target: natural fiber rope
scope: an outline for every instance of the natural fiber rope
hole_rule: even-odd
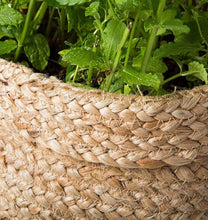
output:
[[[168,219],[208,219],[208,86],[201,86],[189,91],[176,92],[172,94],[160,97],[145,97],[133,95],[128,96],[106,93],[96,90],[87,90],[76,88],[61,82],[54,77],[47,78],[41,74],[35,73],[23,66],[0,60],[0,219],[129,219]]]

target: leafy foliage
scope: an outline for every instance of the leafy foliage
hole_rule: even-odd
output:
[[[32,40],[29,41],[28,44],[25,45],[24,49],[25,53],[29,60],[35,68],[41,71],[43,71],[47,65],[48,64],[48,60],[50,53],[50,51],[48,43],[45,37],[41,34],[37,34],[33,36],[32,35]]]
[[[69,6],[75,5],[78,4],[82,4],[86,2],[90,2],[90,0],[45,0],[48,4],[49,5],[54,7]]]
[[[77,65],[81,67],[87,67],[92,66],[97,67],[101,67],[105,64],[104,63],[101,57],[100,57],[94,52],[90,50],[88,50],[81,48],[74,48],[67,50],[66,50],[59,53],[63,56],[62,60],[68,62],[72,65]]]
[[[155,74],[147,73],[149,74],[141,73],[137,73],[139,72],[135,69],[131,67],[126,67],[123,71],[119,72],[119,76],[120,74],[124,82],[128,84],[130,86],[135,85],[133,84],[148,86],[152,87],[156,89],[159,89],[160,83],[160,81],[157,75]]]
[[[8,54],[9,53],[15,49],[16,49],[17,45],[16,41],[14,40],[6,40],[4,41],[0,41],[0,55],[4,54]]]
[[[112,20],[109,21],[105,29],[104,30],[103,37],[103,41],[101,46],[103,51],[105,52],[105,57],[107,61],[114,60],[116,54],[121,40],[123,36],[124,31],[126,27],[124,23],[120,21],[112,19]]]
[[[171,30],[175,36],[184,33],[189,33],[190,29],[187,25],[184,25],[182,20],[175,18],[177,13],[177,11],[176,10],[168,9],[164,11],[161,16],[160,27],[159,32],[158,30],[158,35],[160,35],[165,34],[167,30]]]
[[[200,47],[202,50],[202,46],[198,43],[197,42],[193,44],[194,43],[184,42],[169,42],[169,43],[162,44],[160,48],[156,49],[154,53],[154,57],[160,58],[167,57],[172,58],[178,56],[185,56],[189,53],[191,52],[193,53],[198,51]]]
[[[139,1],[133,0],[115,0],[116,4],[121,11],[126,10],[136,9],[139,5]]]
[[[57,72],[57,67],[60,72],[66,71],[65,81],[85,88],[90,88],[94,87],[114,92],[127,94],[132,93],[138,93],[137,84],[141,91],[151,95],[162,95],[168,93],[175,86],[190,88],[196,85],[207,83],[208,55],[208,23],[207,0],[198,1],[194,0],[189,1],[141,0],[38,0],[0,0],[0,56],[15,61],[22,61],[26,60],[37,70],[50,72],[53,65],[54,72]]]
[[[190,63],[189,62],[188,69],[189,67],[189,72],[191,72],[193,76],[196,76],[194,77],[198,78],[206,83],[207,83],[207,73],[205,67],[204,69],[204,65],[199,63],[195,61],[194,61]]]
[[[23,15],[18,11],[12,8],[11,9],[8,5],[4,5],[0,7],[0,25],[11,25],[16,26],[23,22]]]

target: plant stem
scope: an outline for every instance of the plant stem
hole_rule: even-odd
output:
[[[18,42],[18,46],[16,51],[15,52],[14,61],[16,62],[18,59],[20,55],[22,47],[23,47],[23,44],[27,34],[30,27],[31,18],[34,10],[33,11],[35,4],[36,0],[30,0],[30,2],[28,10],[26,17],[26,18],[23,29],[20,40]]]
[[[53,45],[54,44],[58,35],[58,30],[56,30],[54,34],[53,33],[53,37],[51,41]]]
[[[91,83],[92,76],[93,70],[93,66],[90,66],[88,70],[88,74],[87,85],[90,85]]]
[[[33,29],[38,29],[39,24],[40,25],[43,18],[48,7],[47,3],[46,2],[42,2],[42,3],[34,18],[32,23]]]
[[[101,38],[104,38],[104,34],[103,25],[105,24],[106,20],[103,21],[105,22],[100,23],[98,19],[97,23],[99,28],[99,30],[101,34]]]
[[[144,57],[142,62],[141,71],[143,73],[147,72],[146,71],[146,70],[149,60],[150,59],[153,47],[155,44],[156,37],[158,29],[158,26],[155,25],[152,30],[150,36],[148,40],[147,47],[145,51]]]
[[[49,11],[50,16],[49,14],[49,19],[47,25],[45,34],[47,38],[48,37],[49,37],[51,29],[51,25],[53,16],[55,11],[55,9],[56,8],[52,7],[50,13]]]
[[[90,85],[93,72],[93,66],[89,66],[88,73],[88,75],[87,84]],[[96,52],[97,44],[96,40],[93,46],[93,50],[91,51]]]
[[[53,45],[57,39],[58,38],[59,41],[60,39],[60,42],[64,42],[64,33],[65,21],[66,15],[64,7],[63,9],[60,10],[62,11],[58,10],[59,18],[60,18],[59,23],[59,28],[57,28],[54,34],[51,42],[52,42]],[[82,42],[81,36],[80,35],[77,37],[80,37],[80,41]],[[78,30],[77,28],[77,32],[79,31],[79,27],[77,24]],[[57,37],[59,37],[60,35],[60,38]]]
[[[115,72],[120,58],[123,47],[128,37],[130,31],[132,27],[132,23],[130,22],[125,29],[123,36],[119,45],[115,59],[113,65],[112,72]]]
[[[74,83],[76,79],[77,74],[79,69],[79,66],[77,64],[76,68],[72,81]]]
[[[158,7],[156,17],[157,15],[156,20],[157,18],[157,24],[159,24],[161,19],[162,13],[164,9],[166,4],[166,0],[160,0],[159,6]]]
[[[115,1],[116,0],[112,0],[112,2],[114,6],[114,10],[118,11],[119,12],[120,11],[117,4]],[[124,12],[122,12],[122,13],[123,13]],[[118,16],[117,17],[118,19]],[[120,13],[121,13],[121,12],[120,12]]]
[[[191,9],[193,2],[192,4],[192,0],[188,0],[188,5]]]
[[[139,16],[140,10],[139,10],[136,15],[132,28],[130,35],[130,39],[129,39],[127,51],[124,64],[124,68],[126,67],[128,62],[131,48],[132,42],[134,35],[138,20]],[[140,28],[141,22],[141,21],[140,19],[139,26]]]
[[[128,37],[130,31],[132,27],[132,23],[129,23],[129,24],[125,29],[123,36],[119,45],[115,59],[113,65],[112,70],[109,76],[106,81],[106,85],[105,90],[108,91],[110,87],[112,80],[112,79],[114,75],[119,62],[122,50],[125,43]]]
[[[108,3],[110,10],[112,13],[114,19],[118,19],[117,18],[113,9],[112,5],[111,0],[108,0]]]
[[[19,0],[15,0],[13,4],[13,8],[17,9],[16,8],[19,2]]]
[[[106,18],[102,23],[98,20],[96,20],[101,36],[102,41],[103,39],[103,43],[105,46],[107,42],[106,37],[104,33],[103,26],[107,21]],[[107,53],[107,50],[104,50],[104,55],[106,64],[109,66],[110,66]]]
[[[142,63],[141,68],[141,72],[144,73],[146,72],[146,70],[149,60],[150,59],[153,48],[154,47],[157,36],[158,28],[159,30],[159,25],[161,17],[161,15],[163,11],[166,4],[166,0],[160,0],[160,2],[157,10],[156,19],[156,24],[154,25],[150,35],[148,41],[146,49]]]
[[[196,71],[188,71],[184,72],[181,72],[172,76],[173,77],[170,77],[164,81],[163,81],[161,85],[163,85],[169,82],[170,81],[171,81],[179,77],[184,76],[186,76],[191,75],[199,72]]]
[[[61,40],[63,43],[64,39],[64,31],[65,23],[66,15],[64,7],[63,9],[62,7],[61,12],[59,12],[60,20],[60,32]]]

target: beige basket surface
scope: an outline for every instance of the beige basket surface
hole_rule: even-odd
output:
[[[125,95],[105,93],[97,90],[87,90],[76,88],[59,81],[54,77],[48,78],[40,73],[34,73],[26,67],[0,60],[0,219],[108,219],[112,220],[163,219],[179,220],[190,219],[208,219],[208,86],[201,86],[189,91],[183,91],[160,97],[145,97],[133,95]]]

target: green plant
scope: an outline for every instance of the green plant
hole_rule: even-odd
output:
[[[45,2],[41,2],[40,7],[34,11],[36,2],[36,0],[32,0],[30,1],[26,0],[22,0],[8,1],[0,1],[0,39],[5,38],[5,40],[1,40],[0,42],[3,49],[0,51],[0,55],[6,54],[10,53],[10,57],[12,57],[14,61],[18,60],[22,52],[22,49],[24,49],[24,53],[35,68],[42,71],[47,65],[50,52],[48,42],[43,34],[38,33],[36,31],[41,23],[44,16],[47,8],[47,4]],[[18,10],[17,10],[20,6],[22,10],[26,8],[28,13],[25,15]],[[27,6],[29,2],[28,9]],[[9,40],[6,38],[10,38]]]
[[[108,91],[127,94],[141,92],[151,95],[161,95],[172,91],[175,86],[179,88],[190,88],[207,82],[208,54],[208,33],[207,29],[208,21],[208,0],[191,0],[187,1],[177,0],[54,0],[0,0],[0,56],[16,61],[25,59],[25,55],[30,63],[38,70],[42,71],[54,63],[59,63],[66,71],[66,82],[76,85],[89,88],[94,87]],[[57,55],[58,51],[61,56],[61,60]],[[49,61],[53,62],[47,65]]]
[[[136,86],[139,86],[142,91],[152,95],[158,95],[167,93],[173,80],[181,76],[185,85],[205,82],[207,84],[207,42],[206,44],[207,34],[206,24],[208,21],[208,13],[202,8],[206,6],[207,1],[202,1],[195,8],[194,1],[190,1],[186,4],[184,1],[146,0],[135,1],[131,0],[115,1],[109,0],[106,5],[101,1],[89,1],[88,7],[85,6],[85,18],[89,17],[93,18],[94,29],[82,37],[83,41],[69,46],[71,48],[61,51],[62,60],[66,62],[68,67],[67,76],[67,81],[85,80],[88,85],[93,85],[92,75],[103,78],[100,88],[113,92],[119,92],[130,93],[138,91]],[[90,35],[92,38],[91,45],[85,43]],[[171,68],[178,69],[171,72],[168,68],[169,63],[172,63]],[[80,74],[72,68],[73,65],[78,66]],[[87,79],[83,75],[84,71],[89,74]],[[96,43],[96,49],[92,45]]]

